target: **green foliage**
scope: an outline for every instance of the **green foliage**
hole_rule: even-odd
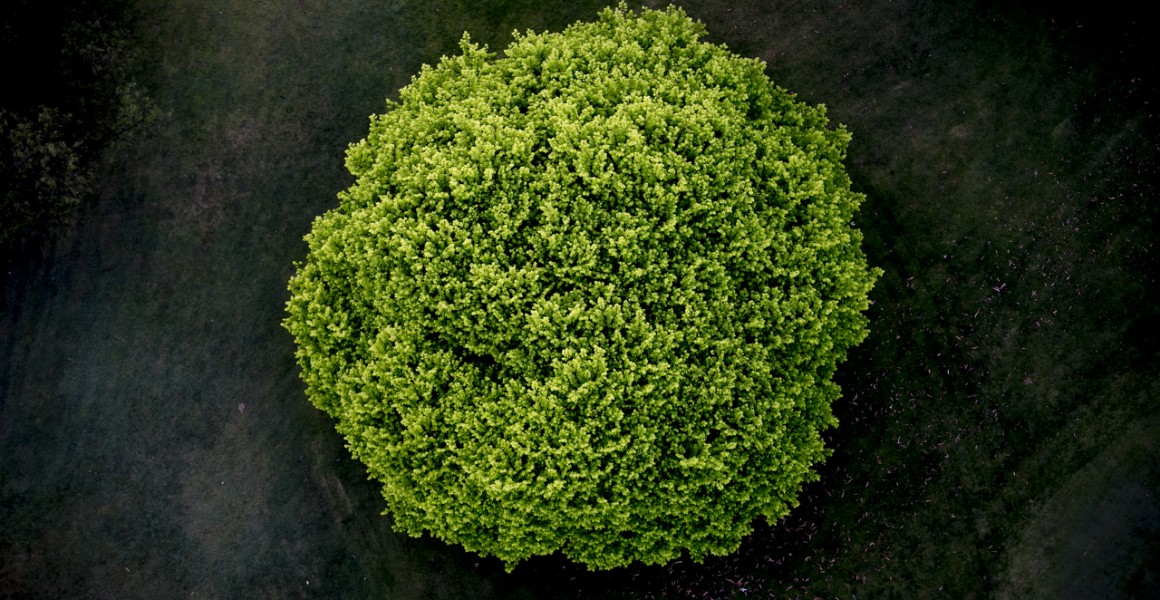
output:
[[[85,148],[83,142],[70,135],[69,117],[50,107],[44,107],[32,118],[24,118],[0,105],[0,248],[6,249],[39,226],[54,225],[76,206],[89,191],[90,174],[83,156]]]
[[[830,378],[848,348],[865,338],[867,297],[878,271],[867,266],[852,219],[860,201],[841,165],[849,135],[827,127],[824,108],[804,105],[770,83],[761,64],[699,40],[704,30],[678,9],[634,14],[623,7],[557,34],[520,34],[501,58],[463,39],[461,55],[423,69],[385,114],[372,117],[369,136],[348,151],[347,166],[357,179],[337,208],[314,221],[307,260],[292,280],[286,327],[294,335],[309,399],[332,416],[355,454],[379,481],[397,528],[414,535],[430,534],[507,563],[559,552],[594,569],[667,561],[687,552],[694,560],[735,550],[758,515],[774,521],[787,513],[825,454],[820,432],[836,424],[829,407],[840,391]]]

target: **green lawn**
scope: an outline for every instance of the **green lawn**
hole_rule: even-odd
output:
[[[0,310],[0,598],[363,598],[760,597],[768,595],[862,597],[1143,597],[1156,588],[1160,550],[1160,455],[1157,275],[1157,207],[1156,36],[1133,14],[1014,9],[1002,3],[894,1],[680,2],[721,44],[767,61],[772,79],[811,103],[821,103],[854,134],[848,163],[855,187],[869,195],[859,219],[871,263],[887,271],[872,294],[871,336],[838,371],[846,396],[834,407],[842,425],[830,435],[834,453],[797,510],[781,524],[762,524],[738,553],[705,562],[591,573],[556,558],[535,559],[506,575],[500,564],[433,541],[393,534],[376,488],[347,453],[331,423],[306,401],[281,320],[292,263],[305,257],[304,233],[350,181],[341,164],[344,147],[363,136],[369,116],[423,65],[455,51],[462,32],[500,49],[514,29],[559,30],[572,20],[593,18],[602,3],[139,0],[140,41],[150,61],[142,80],[166,116],[151,135],[114,147],[102,172],[101,195],[27,277],[9,278]]]

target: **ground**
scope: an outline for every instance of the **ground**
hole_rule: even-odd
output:
[[[0,597],[369,597],[424,598],[697,597],[779,593],[792,596],[1142,596],[1155,587],[1158,540],[1157,396],[1156,211],[1155,35],[1131,13],[968,2],[680,2],[721,44],[766,61],[773,80],[809,103],[823,103],[854,135],[848,163],[855,187],[869,195],[859,218],[871,263],[886,270],[872,297],[871,336],[838,371],[845,396],[834,407],[842,423],[829,439],[833,454],[795,512],[780,524],[762,525],[735,556],[594,574],[555,558],[534,559],[507,576],[499,564],[432,541],[393,534],[375,486],[349,456],[327,418],[307,403],[294,366],[292,340],[280,327],[292,263],[306,254],[302,236],[348,184],[341,153],[420,65],[455,51],[462,33],[501,49],[514,29],[559,30],[573,20],[595,18],[596,2],[388,2],[140,0],[140,40],[156,58],[141,78],[166,116],[152,136],[110,149],[98,197],[46,256],[5,275],[0,309]]]

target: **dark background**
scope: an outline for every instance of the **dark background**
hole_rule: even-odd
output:
[[[462,31],[501,50],[513,29],[558,30],[576,19],[593,19],[601,3],[270,0],[138,0],[121,3],[12,3],[2,12],[6,84],[0,105],[13,123],[50,109],[72,116],[49,124],[33,146],[73,142],[84,173],[73,202],[57,203],[26,176],[46,171],[5,156],[7,202],[45,197],[51,205],[27,226],[51,232],[6,248],[0,345],[0,598],[459,598],[863,596],[1146,597],[1160,585],[1160,433],[1155,180],[1158,161],[1155,27],[1116,2],[1074,8],[1048,3],[893,1],[678,2],[708,27],[710,40],[767,62],[771,78],[851,129],[848,170],[867,200],[858,219],[871,263],[886,270],[872,295],[871,335],[838,371],[845,395],[834,407],[842,425],[829,436],[834,453],[791,515],[779,524],[761,524],[735,555],[591,574],[556,557],[534,559],[505,575],[500,564],[430,540],[393,534],[378,493],[325,417],[307,403],[294,366],[292,340],[280,327],[293,261],[302,259],[311,219],[336,205],[335,194],[350,183],[341,154],[421,65],[455,52]]]

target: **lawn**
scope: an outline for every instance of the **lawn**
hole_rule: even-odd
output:
[[[559,30],[574,20],[592,18],[603,3],[272,0],[138,0],[138,42],[148,59],[141,81],[165,116],[148,132],[111,147],[100,170],[100,194],[45,254],[5,280],[0,310],[0,598],[361,598],[816,597],[1142,597],[1155,592],[1160,561],[1160,380],[1157,229],[1157,34],[1136,14],[1100,9],[1012,8],[1009,3],[894,1],[679,2],[720,44],[767,62],[772,80],[811,103],[821,103],[855,135],[847,161],[855,187],[868,195],[859,219],[871,264],[886,270],[872,295],[871,336],[838,371],[845,395],[834,407],[842,425],[829,435],[833,453],[795,512],[779,524],[761,524],[736,554],[707,561],[591,573],[554,557],[532,560],[506,575],[499,563],[432,540],[394,534],[376,487],[350,457],[328,419],[307,402],[297,375],[291,338],[280,326],[293,262],[305,256],[304,234],[349,183],[342,152],[421,66],[455,51],[463,30],[498,50],[516,29]]]

